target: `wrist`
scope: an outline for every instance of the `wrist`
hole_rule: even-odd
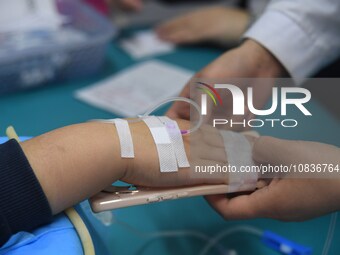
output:
[[[245,57],[253,56],[250,61],[255,61],[254,65],[257,69],[258,77],[285,77],[289,74],[284,67],[276,57],[269,51],[259,43],[251,39],[246,39],[239,48],[245,55]]]
[[[124,173],[122,179],[124,181],[137,184],[146,176],[141,176],[138,174],[149,171],[153,171],[155,169],[159,169],[159,165],[157,149],[155,145],[151,134],[148,128],[142,120],[137,122],[131,123],[129,124],[132,137],[133,141],[135,157],[132,159],[122,159],[127,161],[124,169]]]

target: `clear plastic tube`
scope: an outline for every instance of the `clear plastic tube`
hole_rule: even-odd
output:
[[[148,240],[140,247],[136,253],[137,254],[143,254],[148,246],[154,241],[160,238],[168,238],[189,237],[198,239],[207,243],[210,243],[211,239],[210,237],[201,232],[193,230],[183,230],[167,231],[151,232],[147,232],[141,231],[132,226],[131,225],[116,219],[115,223],[119,224],[123,227],[128,231],[137,236],[142,238],[146,238],[150,239]],[[219,243],[214,243],[211,247],[211,249],[214,249],[219,252],[219,254],[223,255],[228,254],[228,250],[223,246]]]
[[[257,228],[250,226],[239,226],[227,229],[219,233],[212,238],[201,232],[193,230],[164,231],[147,233],[147,232],[141,231],[126,223],[116,219],[115,222],[133,234],[142,238],[150,238],[138,250],[137,254],[142,254],[151,243],[159,238],[164,238],[185,237],[190,237],[198,239],[206,242],[206,244],[198,255],[207,255],[213,248],[222,255],[229,254],[236,254],[231,250],[227,249],[224,245],[221,244],[222,239],[228,236],[239,232],[244,233],[250,234],[255,236],[261,238],[263,231]]]
[[[195,109],[198,112],[199,118],[197,122],[193,127],[188,130],[181,130],[181,134],[184,135],[192,133],[198,130],[202,124],[203,122],[203,118],[201,114],[201,110],[198,104],[192,100],[187,98],[181,97],[171,97],[169,98],[164,100],[158,103],[150,108],[142,115],[137,116],[137,118],[132,119],[128,119],[126,120],[130,123],[135,123],[143,120],[143,118],[150,116],[150,114],[162,106],[166,104],[171,102],[178,101],[185,102],[191,104]],[[108,120],[94,119],[90,121],[102,122],[106,122],[110,123],[113,121]]]
[[[331,217],[330,221],[327,235],[325,243],[323,248],[322,255],[328,255],[329,251],[333,238],[336,225],[337,219],[337,212],[334,212],[331,216]]]
[[[203,120],[203,118],[201,114],[201,110],[198,104],[194,101],[190,99],[182,97],[171,97],[169,98],[164,100],[158,103],[147,110],[141,117],[141,118],[149,116],[149,115],[160,107],[168,103],[178,101],[185,102],[191,104],[199,114],[199,118],[198,121],[194,127],[188,130],[182,130],[182,134],[187,134],[192,133],[198,130],[202,124]]]
[[[195,238],[202,241],[209,242],[209,237],[206,235],[197,231],[187,230],[179,230],[177,231],[170,231],[155,233],[149,239],[149,240],[144,243],[138,250],[137,254],[141,255],[141,254],[145,253],[146,249],[151,243],[159,238],[173,238],[188,237]],[[217,243],[211,248],[213,248],[221,255],[225,255],[229,253],[228,250]]]
[[[209,241],[199,254],[200,255],[207,255],[209,252],[215,245],[220,243],[222,239],[226,237],[227,236],[234,234],[238,232],[242,232],[257,236],[257,237],[261,237],[263,232],[263,231],[260,230],[254,227],[248,226],[239,226],[233,228],[227,229],[223,231],[216,235],[213,239],[209,240]]]

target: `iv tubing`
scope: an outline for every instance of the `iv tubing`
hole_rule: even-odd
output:
[[[201,110],[198,104],[194,101],[190,99],[183,97],[171,97],[169,98],[164,100],[158,103],[152,107],[147,110],[144,115],[141,116],[141,118],[149,116],[149,115],[163,105],[168,103],[177,101],[184,102],[191,104],[199,114],[199,118],[198,121],[194,127],[188,130],[181,130],[182,134],[187,134],[192,133],[198,130],[202,124],[203,120],[203,118],[201,114]]]

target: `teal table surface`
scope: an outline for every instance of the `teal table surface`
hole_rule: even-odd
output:
[[[330,219],[330,215],[299,223],[288,223],[265,219],[238,221],[225,221],[209,207],[203,198],[197,197],[189,199],[177,200],[144,206],[140,206],[116,210],[113,214],[117,222],[107,227],[101,226],[95,218],[88,213],[90,225],[95,226],[92,230],[95,241],[97,245],[104,243],[110,254],[122,254],[126,255],[139,254],[198,254],[206,242],[196,237],[188,236],[161,238],[148,242],[150,237],[144,233],[153,233],[161,231],[173,231],[186,230],[202,232],[208,236],[212,237],[222,231],[238,225],[249,225],[264,230],[270,230],[298,243],[313,247],[313,254],[321,254],[327,232]],[[76,89],[82,88],[132,65],[136,62],[123,52],[116,44],[112,43],[109,48],[106,63],[101,72],[97,76],[83,80],[68,82],[35,89],[29,91],[6,95],[0,97],[0,136],[5,135],[5,128],[12,124],[20,135],[29,136],[36,136],[40,134],[63,126],[86,121],[95,118],[112,118],[117,116],[92,107],[76,100],[73,95]],[[316,101],[312,100],[309,104],[309,108],[313,113],[313,118],[306,118],[302,119],[298,128],[293,131],[281,128],[273,129],[269,128],[259,130],[261,134],[271,135],[284,138],[322,141],[340,146],[339,132],[340,128],[340,123]],[[178,48],[174,53],[158,57],[158,59],[195,71],[203,67],[219,55],[223,50],[203,46]],[[223,239],[222,244],[226,247],[237,250],[237,254],[277,254],[264,246],[259,239],[248,234],[234,234]],[[329,254],[340,254],[340,222],[336,226],[335,237]],[[209,254],[220,254],[215,249]],[[164,113],[165,109],[163,109],[159,114]]]

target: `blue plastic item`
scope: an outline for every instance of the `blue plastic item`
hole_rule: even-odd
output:
[[[32,138],[33,137],[24,136],[20,136],[19,139],[20,141],[24,141]],[[0,137],[0,144],[4,143],[9,140],[8,139],[7,137],[6,137]]]
[[[83,255],[83,250],[79,238],[72,224],[66,216],[62,213],[55,217],[52,223],[41,227],[31,232],[20,232],[12,236],[7,243],[0,247],[0,255],[27,255],[31,254],[38,255],[57,255],[61,254],[74,255]]]
[[[20,31],[6,32],[0,33],[0,94],[26,89],[56,82],[62,82],[92,75],[99,71],[105,59],[106,51],[110,41],[115,34],[115,30],[110,21],[90,7],[78,0],[55,0],[58,11],[66,20],[58,30],[44,30]]]
[[[272,232],[268,231],[264,231],[262,238],[262,242],[267,246],[273,249],[274,250],[287,255],[311,255],[312,253],[312,248],[297,244],[278,235]]]

